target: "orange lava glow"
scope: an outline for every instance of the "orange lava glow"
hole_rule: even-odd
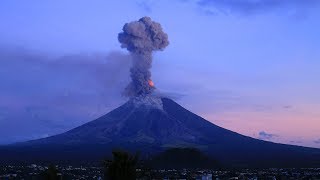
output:
[[[148,80],[148,82],[149,86],[154,87],[154,84],[152,80]]]

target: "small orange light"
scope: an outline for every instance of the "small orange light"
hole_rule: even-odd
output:
[[[149,86],[154,87],[154,84],[152,80],[148,80],[148,82]]]

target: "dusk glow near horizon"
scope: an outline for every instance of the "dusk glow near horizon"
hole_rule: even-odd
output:
[[[149,85],[157,88],[156,93],[170,97],[191,111],[217,125],[244,135],[268,141],[320,148],[320,37],[320,2],[295,0],[276,3],[235,3],[231,1],[190,0],[160,1],[151,0],[87,1],[78,0],[62,1],[27,1],[3,0],[0,7],[0,83],[0,144],[4,144],[45,137],[63,132],[99,117],[126,102],[128,98],[121,95],[130,80],[129,69],[132,63],[127,51],[122,48],[116,37],[125,23],[147,16],[160,23],[169,38],[169,44],[165,51],[153,53],[152,80],[148,81]]]

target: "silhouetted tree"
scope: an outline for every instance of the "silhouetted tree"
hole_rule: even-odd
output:
[[[43,172],[42,174],[42,178],[46,180],[57,180],[59,179],[58,175],[58,171],[54,165],[49,165],[48,169]]]
[[[105,170],[104,175],[105,179],[112,180],[135,180],[136,178],[136,167],[138,160],[138,154],[132,155],[127,152],[123,151],[114,151],[112,152],[113,156],[113,160],[111,161],[106,161],[104,162]]]
[[[204,168],[216,168],[220,166],[220,163],[198,149],[194,148],[170,148],[158,154],[157,154],[148,162],[149,166],[156,168],[171,168],[180,169],[185,168],[189,169]]]

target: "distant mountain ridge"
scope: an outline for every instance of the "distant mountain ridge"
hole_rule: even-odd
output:
[[[133,98],[123,105],[101,117],[64,133],[46,138],[5,146],[0,149],[0,157],[4,162],[15,161],[42,161],[46,160],[50,161],[54,160],[69,161],[95,161],[100,159],[107,154],[114,148],[120,148],[133,151],[140,151],[145,158],[149,157],[166,149],[172,147],[187,147],[196,148],[204,152],[215,159],[231,166],[242,167],[320,167],[320,149],[310,148],[288,145],[278,144],[255,139],[221,128],[189,111],[168,98],[152,96],[142,96]]]

